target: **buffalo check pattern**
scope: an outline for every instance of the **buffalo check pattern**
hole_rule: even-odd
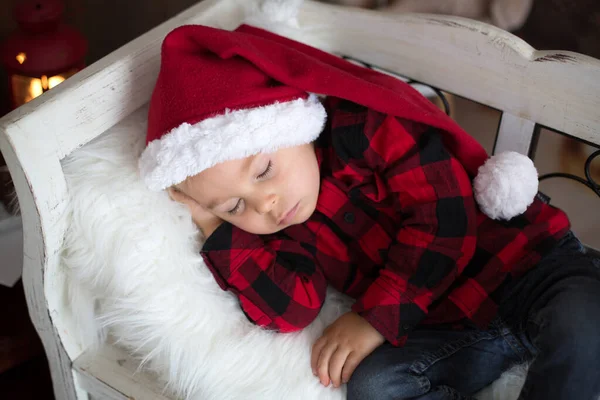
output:
[[[427,126],[379,113],[348,101],[329,97],[325,102],[329,118],[326,127],[315,145],[321,171],[321,188],[316,211],[308,221],[272,235],[256,235],[245,232],[228,223],[222,224],[205,243],[202,250],[203,257],[222,289],[234,292],[248,318],[260,326],[282,332],[296,331],[310,324],[320,311],[328,285],[356,299],[352,309],[367,320],[392,344],[401,347],[412,329],[421,324],[451,323],[458,326],[465,318],[484,328],[496,314],[498,297],[504,286],[536,265],[571,227],[564,212],[537,199],[525,213],[508,221],[491,220],[478,210],[472,192],[472,178],[443,145],[443,132]]]

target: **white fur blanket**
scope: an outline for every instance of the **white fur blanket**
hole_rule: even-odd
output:
[[[320,316],[304,331],[294,334],[276,334],[260,329],[247,321],[233,295],[220,289],[200,258],[197,232],[185,208],[171,201],[165,193],[148,192],[137,175],[137,159],[144,145],[146,108],[142,108],[98,139],[73,153],[63,162],[72,202],[69,230],[65,241],[64,264],[69,282],[69,299],[74,316],[80,323],[83,342],[101,341],[108,331],[126,348],[161,376],[173,394],[190,399],[345,399],[345,389],[324,388],[313,375],[309,365],[311,345],[325,326],[349,308],[349,299],[331,290]],[[516,398],[522,383],[523,369],[515,368],[480,395],[481,399],[507,400]]]

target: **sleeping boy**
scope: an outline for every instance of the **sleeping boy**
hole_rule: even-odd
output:
[[[513,182],[513,197],[500,197],[492,183],[503,171],[476,141],[414,89],[397,79],[352,64],[314,48],[244,24],[233,32],[202,26],[183,26],[172,31],[163,42],[161,71],[150,104],[147,145],[139,161],[142,178],[151,190],[168,190],[173,199],[187,205],[205,240],[201,253],[221,288],[236,293],[245,316],[262,327],[284,333],[304,329],[320,312],[328,285],[355,299],[352,309],[330,325],[312,347],[312,371],[324,385],[348,385],[348,399],[468,399],[516,363],[532,361],[521,397],[529,399],[595,399],[600,392],[600,270],[598,260],[586,254],[571,230],[567,215],[521,187],[532,187],[530,182]],[[532,167],[529,158],[508,153],[503,162]]]

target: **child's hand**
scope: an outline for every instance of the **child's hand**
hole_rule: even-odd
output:
[[[185,194],[175,189],[171,188],[168,191],[170,198],[187,206],[192,214],[192,219],[201,231],[205,238],[208,238],[220,225],[224,221],[219,218],[205,209],[193,199]]]
[[[314,374],[319,377],[321,383],[327,387],[331,381],[335,387],[339,387],[342,383],[347,383],[359,363],[385,341],[384,337],[364,319],[354,312],[348,312],[340,317],[325,330],[322,337],[315,342],[312,349],[311,366]]]

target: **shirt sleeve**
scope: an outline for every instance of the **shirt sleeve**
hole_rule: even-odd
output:
[[[238,296],[242,310],[251,321],[265,328],[282,332],[293,332],[304,328],[316,318],[324,302],[326,291],[326,282],[322,271],[316,264],[310,243],[291,239],[283,234],[264,236],[248,233],[228,223],[223,223],[206,241],[202,250],[204,260],[222,289],[231,291]],[[312,235],[306,230],[307,237]]]
[[[407,335],[428,313],[428,307],[445,292],[463,270],[474,254],[476,242],[476,207],[470,179],[461,165],[445,148],[442,141],[443,131],[391,117],[379,116],[374,117],[382,122],[370,132],[365,131],[369,144],[364,153],[364,162],[380,177],[393,200],[395,216],[401,221],[394,243],[389,249],[386,263],[378,277],[355,303],[353,309],[375,327],[388,341],[397,346],[402,345],[406,341]],[[365,127],[374,126],[367,121]]]

